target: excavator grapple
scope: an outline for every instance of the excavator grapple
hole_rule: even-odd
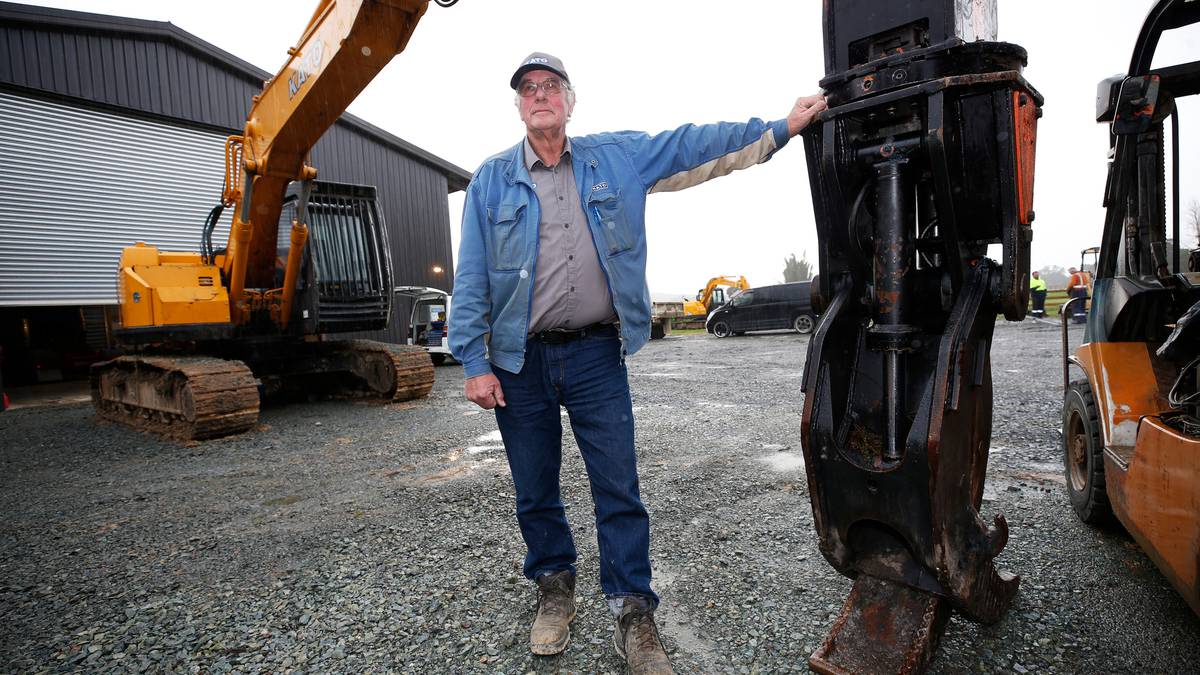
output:
[[[985,624],[1000,619],[1017,591],[1018,578],[994,567],[1009,534],[1003,515],[985,523],[980,513],[991,428],[992,396],[990,345],[996,315],[1020,321],[1027,305],[1035,133],[1042,97],[1021,77],[1027,54],[1020,47],[996,41],[995,0],[826,0],[824,11],[826,77],[822,81],[830,107],[804,134],[820,245],[819,274],[813,285],[814,306],[823,316],[810,342],[805,375],[802,438],[815,523],[823,556],[855,584],[827,638],[809,660],[810,668],[823,673],[920,672],[928,665],[952,609]],[[999,262],[987,257],[997,244]]]

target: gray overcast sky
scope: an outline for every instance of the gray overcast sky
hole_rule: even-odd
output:
[[[821,49],[821,1],[763,0],[735,4],[710,0],[610,0],[601,4],[560,0],[462,0],[449,10],[431,5],[408,46],[350,107],[352,113],[471,171],[485,158],[519,141],[523,133],[507,82],[518,62],[532,50],[548,51],[562,58],[579,95],[569,131],[573,135],[621,129],[657,131],[687,123],[783,117],[797,96],[814,92],[823,73]],[[1129,53],[1152,0],[999,0],[999,39],[1024,46],[1030,54],[1025,76],[1047,99],[1038,134],[1032,267],[1077,263],[1080,249],[1099,242],[1107,145],[1107,129],[1093,121],[1096,83],[1128,68]],[[796,141],[769,162],[683,192],[655,195],[648,200],[649,284],[655,295],[694,293],[711,275],[744,273],[753,285],[781,282],[784,257],[805,252],[815,262],[817,245],[802,142]],[[169,22],[272,73],[278,71],[317,3],[298,0],[210,0],[184,3],[155,0],[47,0],[36,4]],[[1200,42],[1195,31],[1165,43],[1157,65],[1200,59]],[[1195,142],[1183,159],[1185,184],[1194,185],[1198,150]],[[455,247],[462,204],[461,192],[450,200]],[[1183,136],[1198,127],[1185,107]]]

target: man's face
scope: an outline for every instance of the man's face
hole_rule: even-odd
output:
[[[1037,279],[1038,277],[1039,279],[1039,272],[1035,271],[1032,273],[1033,278]]]
[[[534,95],[527,97],[519,97],[519,111],[521,120],[525,123],[527,130],[531,132],[561,131],[565,129],[566,123],[571,111],[569,107],[564,83],[555,94],[547,95],[543,87],[538,87]],[[518,90],[529,82],[540,84],[548,80],[553,80],[561,82],[561,78],[552,72],[543,70],[534,70],[525,73],[521,80]]]

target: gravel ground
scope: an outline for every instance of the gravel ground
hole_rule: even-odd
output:
[[[258,428],[239,437],[183,446],[96,421],[87,404],[19,409],[0,417],[0,671],[307,672],[619,673],[624,667],[611,648],[612,621],[598,586],[594,526],[584,470],[569,433],[563,479],[568,512],[580,550],[579,610],[570,647],[559,657],[533,657],[525,644],[535,596],[519,572],[523,549],[515,521],[512,488],[494,418],[461,399],[462,369],[442,366],[429,399],[386,407],[329,401],[266,409]],[[663,599],[658,618],[678,673],[798,672],[826,633],[850,586],[817,552],[798,436],[805,337],[778,333],[721,340],[694,334],[653,342],[629,362],[637,416],[643,495],[651,514],[656,589]],[[997,409],[983,516],[1003,512],[1011,525],[1010,543],[998,562],[1023,576],[1020,594],[1008,615],[994,627],[950,621],[933,672],[1193,672],[1200,660],[1200,622],[1127,535],[1078,523],[1065,498],[1058,445],[1059,363],[1057,328],[1029,322],[998,325],[993,352]]]

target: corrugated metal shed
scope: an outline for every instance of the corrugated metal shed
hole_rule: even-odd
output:
[[[201,223],[221,191],[223,167],[211,161],[223,155],[224,135],[211,131],[167,124],[78,107],[0,90],[0,118],[5,122],[0,134],[0,157],[5,158],[0,173],[0,273],[0,306],[108,305],[116,302],[116,269],[121,250],[140,239],[165,250],[198,251]],[[228,234],[228,217],[213,240],[224,242]]]
[[[176,159],[196,172],[195,190],[214,204],[219,192],[210,185],[208,166],[220,167],[221,153],[207,155],[207,139],[240,133],[251,99],[271,75],[167,23],[139,20],[0,2],[0,91],[9,110],[3,112],[6,125],[15,118],[11,106],[27,105],[60,112],[58,121],[70,124],[70,108],[119,127],[123,121],[162,133],[164,138],[190,138]],[[466,188],[470,173],[355,117],[345,114],[314,148],[312,159],[322,179],[378,186],[383,214],[391,234],[393,263],[397,283],[447,287],[453,277],[447,193]],[[8,204],[0,208],[0,229],[25,230],[22,246],[41,245],[30,240],[30,213],[16,210],[37,206]],[[77,264],[107,267],[106,279],[111,280],[120,250],[112,250],[111,264],[79,253]],[[21,148],[5,148],[6,161],[0,168],[11,181],[17,179],[16,165],[8,163]],[[0,239],[0,259],[22,254],[10,239]],[[112,199],[102,195],[84,205],[101,211]],[[140,148],[135,137],[127,149],[129,162],[136,162]],[[0,305],[40,304],[32,290],[21,304],[0,299]],[[35,170],[32,148],[25,148],[24,170]],[[394,320],[390,338],[402,341],[405,332]],[[84,240],[104,225],[92,222],[90,234],[83,229]],[[29,139],[40,143],[53,145],[53,138]],[[197,219],[192,239],[197,239],[201,222]],[[445,270],[440,275],[431,271],[435,263]],[[159,195],[158,204],[166,203],[171,195]],[[397,314],[406,315],[407,308],[399,305]],[[69,171],[71,166],[60,163],[58,170]],[[42,146],[37,153],[53,151]],[[103,290],[112,292],[109,280]]]

